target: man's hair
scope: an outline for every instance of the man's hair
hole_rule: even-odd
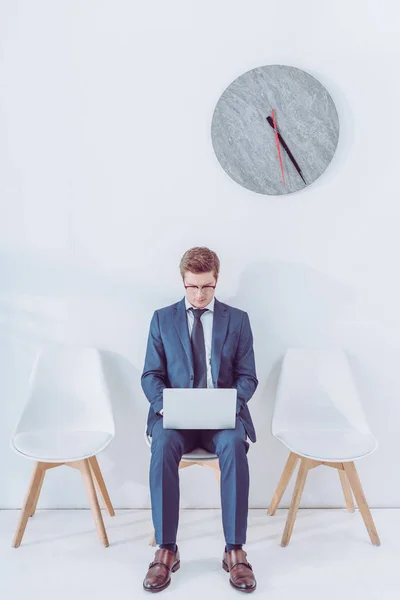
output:
[[[220,264],[217,254],[211,250],[205,247],[195,247],[186,251],[181,259],[179,267],[182,278],[183,280],[186,271],[196,274],[213,271],[215,278],[218,279]]]

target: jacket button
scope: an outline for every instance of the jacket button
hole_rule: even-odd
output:
[[[190,378],[190,380],[193,380],[194,378],[193,374]]]

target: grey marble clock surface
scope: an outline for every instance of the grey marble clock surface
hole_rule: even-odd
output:
[[[267,65],[246,72],[231,83],[222,94],[213,113],[211,133],[214,151],[222,167],[230,177],[245,188],[262,194],[281,195],[301,190],[319,177],[331,162],[337,146],[339,134],[339,120],[334,102],[323,85],[311,75],[295,67],[280,65]],[[306,184],[302,180],[282,146],[281,153],[286,185],[283,184],[274,131],[265,119],[272,114],[275,109],[277,127],[302,171]]]

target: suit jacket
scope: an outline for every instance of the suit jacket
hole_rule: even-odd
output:
[[[182,300],[172,305],[155,311],[151,321],[144,367],[141,381],[143,390],[150,403],[147,426],[147,432],[150,436],[155,422],[162,417],[156,413],[163,408],[163,388],[193,388],[194,374],[191,345],[189,336],[185,300]],[[237,403],[236,412],[252,442],[256,441],[255,431],[247,404],[257,388],[258,382],[256,376],[252,333],[247,313],[236,308],[227,305],[215,299],[212,336],[211,367],[214,388],[237,388]]]

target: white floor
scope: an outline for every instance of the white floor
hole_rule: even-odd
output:
[[[303,509],[299,511],[290,546],[281,548],[280,541],[287,510],[278,510],[274,517],[268,517],[263,510],[251,510],[249,516],[248,542],[245,548],[257,578],[258,588],[251,598],[260,597],[270,600],[303,599],[314,600],[391,600],[400,599],[400,509],[381,509],[372,511],[382,544],[380,548],[372,546],[359,513],[350,514],[343,510],[313,510]],[[128,600],[153,597],[142,589],[142,581],[154,551],[147,543],[151,532],[150,510],[119,510],[114,518],[104,515],[110,542],[110,548],[102,547],[97,538],[90,512],[85,510],[67,511],[39,511],[29,522],[21,547],[16,550],[10,547],[19,511],[0,511],[0,599],[5,600],[78,600],[90,598],[97,600]],[[182,510],[178,544],[181,554],[181,569],[172,576],[172,584],[158,598],[188,599],[207,598],[239,598],[240,593],[230,588],[227,575],[221,568],[223,543],[220,510]]]

